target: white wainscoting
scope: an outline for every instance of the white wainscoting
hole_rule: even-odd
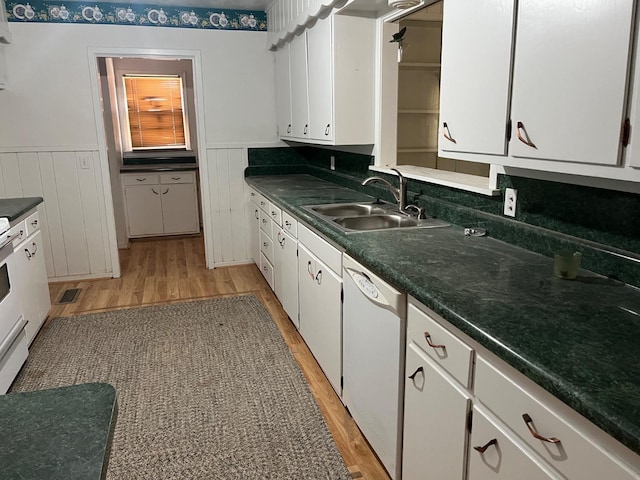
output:
[[[207,248],[214,250],[209,252],[209,258],[213,258],[215,267],[220,266],[247,263],[252,262],[250,251],[248,244],[249,240],[246,216],[246,185],[244,181],[244,170],[248,165],[248,151],[246,146],[245,147],[208,148],[205,168],[200,171],[206,174],[201,179],[203,194],[203,215],[209,215],[209,222],[205,222],[206,232],[210,239],[207,243]]]
[[[105,206],[103,180],[97,151],[56,151],[37,148],[39,151],[0,152],[0,198],[43,196],[44,202],[39,208],[48,277],[57,280],[102,277],[110,277],[112,272],[106,211],[111,205]]]

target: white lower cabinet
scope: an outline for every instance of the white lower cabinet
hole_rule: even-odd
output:
[[[337,275],[324,263],[300,243],[298,265],[300,328],[300,333],[336,392],[341,396],[341,381],[342,367],[341,363],[342,337],[342,305],[341,301],[342,285],[342,278]]]
[[[124,174],[122,178],[127,226],[129,237],[197,233],[199,229],[199,215],[198,210],[195,174],[191,172],[181,172],[173,174]]]
[[[298,244],[296,239],[290,235],[282,228],[278,228],[274,245],[274,276],[275,292],[284,310],[297,328],[300,328],[298,313]]]
[[[250,249],[251,257],[255,263],[258,267],[260,262],[260,257],[259,234],[260,230],[259,223],[260,225],[259,208],[256,202],[251,201],[249,205],[249,215],[250,237]]]
[[[25,331],[28,343],[31,343],[39,331],[50,310],[50,300],[41,231],[38,229],[30,235],[13,251],[15,270],[12,274],[12,282],[16,287],[24,318],[28,322],[25,327]]]
[[[405,388],[404,431],[402,474],[404,480],[422,480],[426,478],[463,480],[465,476],[468,413],[471,403],[471,395],[437,367],[414,342],[410,342],[407,347]]]
[[[470,442],[470,452],[468,480],[513,480],[517,479],[536,480],[558,480],[562,477],[553,474],[538,461],[519,446],[519,441],[504,429],[491,420],[482,410],[474,405],[473,414],[473,424]]]

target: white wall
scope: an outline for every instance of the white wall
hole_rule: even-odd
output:
[[[198,132],[198,141],[208,148],[236,146],[241,148],[254,144],[276,143],[274,68],[272,53],[266,50],[266,33],[248,32],[191,30],[179,28],[169,28],[95,25],[20,24],[11,22],[10,27],[14,42],[6,46],[8,87],[0,93],[0,153],[11,154],[9,163],[21,162],[25,152],[50,156],[56,168],[59,157],[67,159],[59,166],[61,178],[77,179],[79,187],[91,172],[91,182],[102,181],[99,165],[93,162],[88,169],[79,169],[79,162],[68,161],[82,151],[90,151],[93,159],[99,153],[99,136],[105,135],[97,126],[91,82],[98,82],[90,76],[88,48],[141,49],[199,51],[202,62],[203,98],[196,98],[196,107],[204,110],[205,132]],[[89,260],[102,245],[95,245],[88,234],[62,225],[60,229],[47,231],[51,239],[49,257],[58,258],[56,247],[64,243],[65,237],[73,234],[75,241],[86,244],[88,273],[79,275],[100,276],[105,274],[91,267]],[[62,217],[75,217],[86,201],[80,196],[80,205],[60,204],[55,197],[65,196],[64,187],[38,169],[46,207],[55,201]],[[112,217],[110,192],[98,189],[96,202],[107,210],[100,213],[99,231],[103,231]],[[63,277],[77,275],[68,265],[53,268],[49,276]],[[241,169],[233,169],[229,181],[236,182]],[[231,225],[211,225],[209,230],[231,228]],[[6,190],[0,189],[0,197],[12,196]],[[2,185],[16,180],[2,178]],[[216,186],[204,189],[206,196]],[[212,209],[207,220],[213,221]],[[0,170],[0,175],[6,177],[7,173]],[[110,265],[111,259],[107,258],[105,264]]]

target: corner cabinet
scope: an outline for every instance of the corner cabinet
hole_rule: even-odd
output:
[[[334,13],[323,19],[319,19],[312,28],[307,29],[276,51],[276,87],[279,137],[284,140],[330,145],[363,144],[374,143],[375,19],[342,15]]]
[[[495,0],[469,3],[459,0],[446,0],[444,7],[443,30],[441,114],[439,129],[439,154],[444,157],[498,164],[515,167],[612,178],[629,179],[620,167],[623,148],[621,137],[625,120],[634,13],[634,1],[598,2],[539,0]]]
[[[199,233],[199,216],[197,198],[196,178],[194,172],[175,172],[173,173],[159,174],[153,173],[123,174],[122,179],[127,228],[129,237],[137,237]]]

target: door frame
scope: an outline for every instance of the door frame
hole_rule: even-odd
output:
[[[98,69],[98,57],[124,57],[150,59],[180,59],[191,60],[193,71],[193,84],[195,104],[195,112],[198,146],[197,144],[198,163],[200,179],[208,178],[207,174],[206,149],[207,144],[204,112],[204,108],[199,108],[198,99],[202,100],[204,96],[204,83],[202,77],[202,63],[200,50],[145,49],[141,48],[88,47],[88,54],[90,75],[92,79],[91,84],[95,122],[97,130],[98,150],[103,187],[106,209],[106,217],[109,248],[111,259],[112,275],[115,279],[121,276],[111,182],[108,159],[106,136],[100,93],[100,79]],[[210,220],[211,216],[209,199],[210,193],[207,183],[201,181],[199,192],[202,211],[203,230],[205,245],[205,256],[207,268],[214,268],[214,247],[211,232]]]

